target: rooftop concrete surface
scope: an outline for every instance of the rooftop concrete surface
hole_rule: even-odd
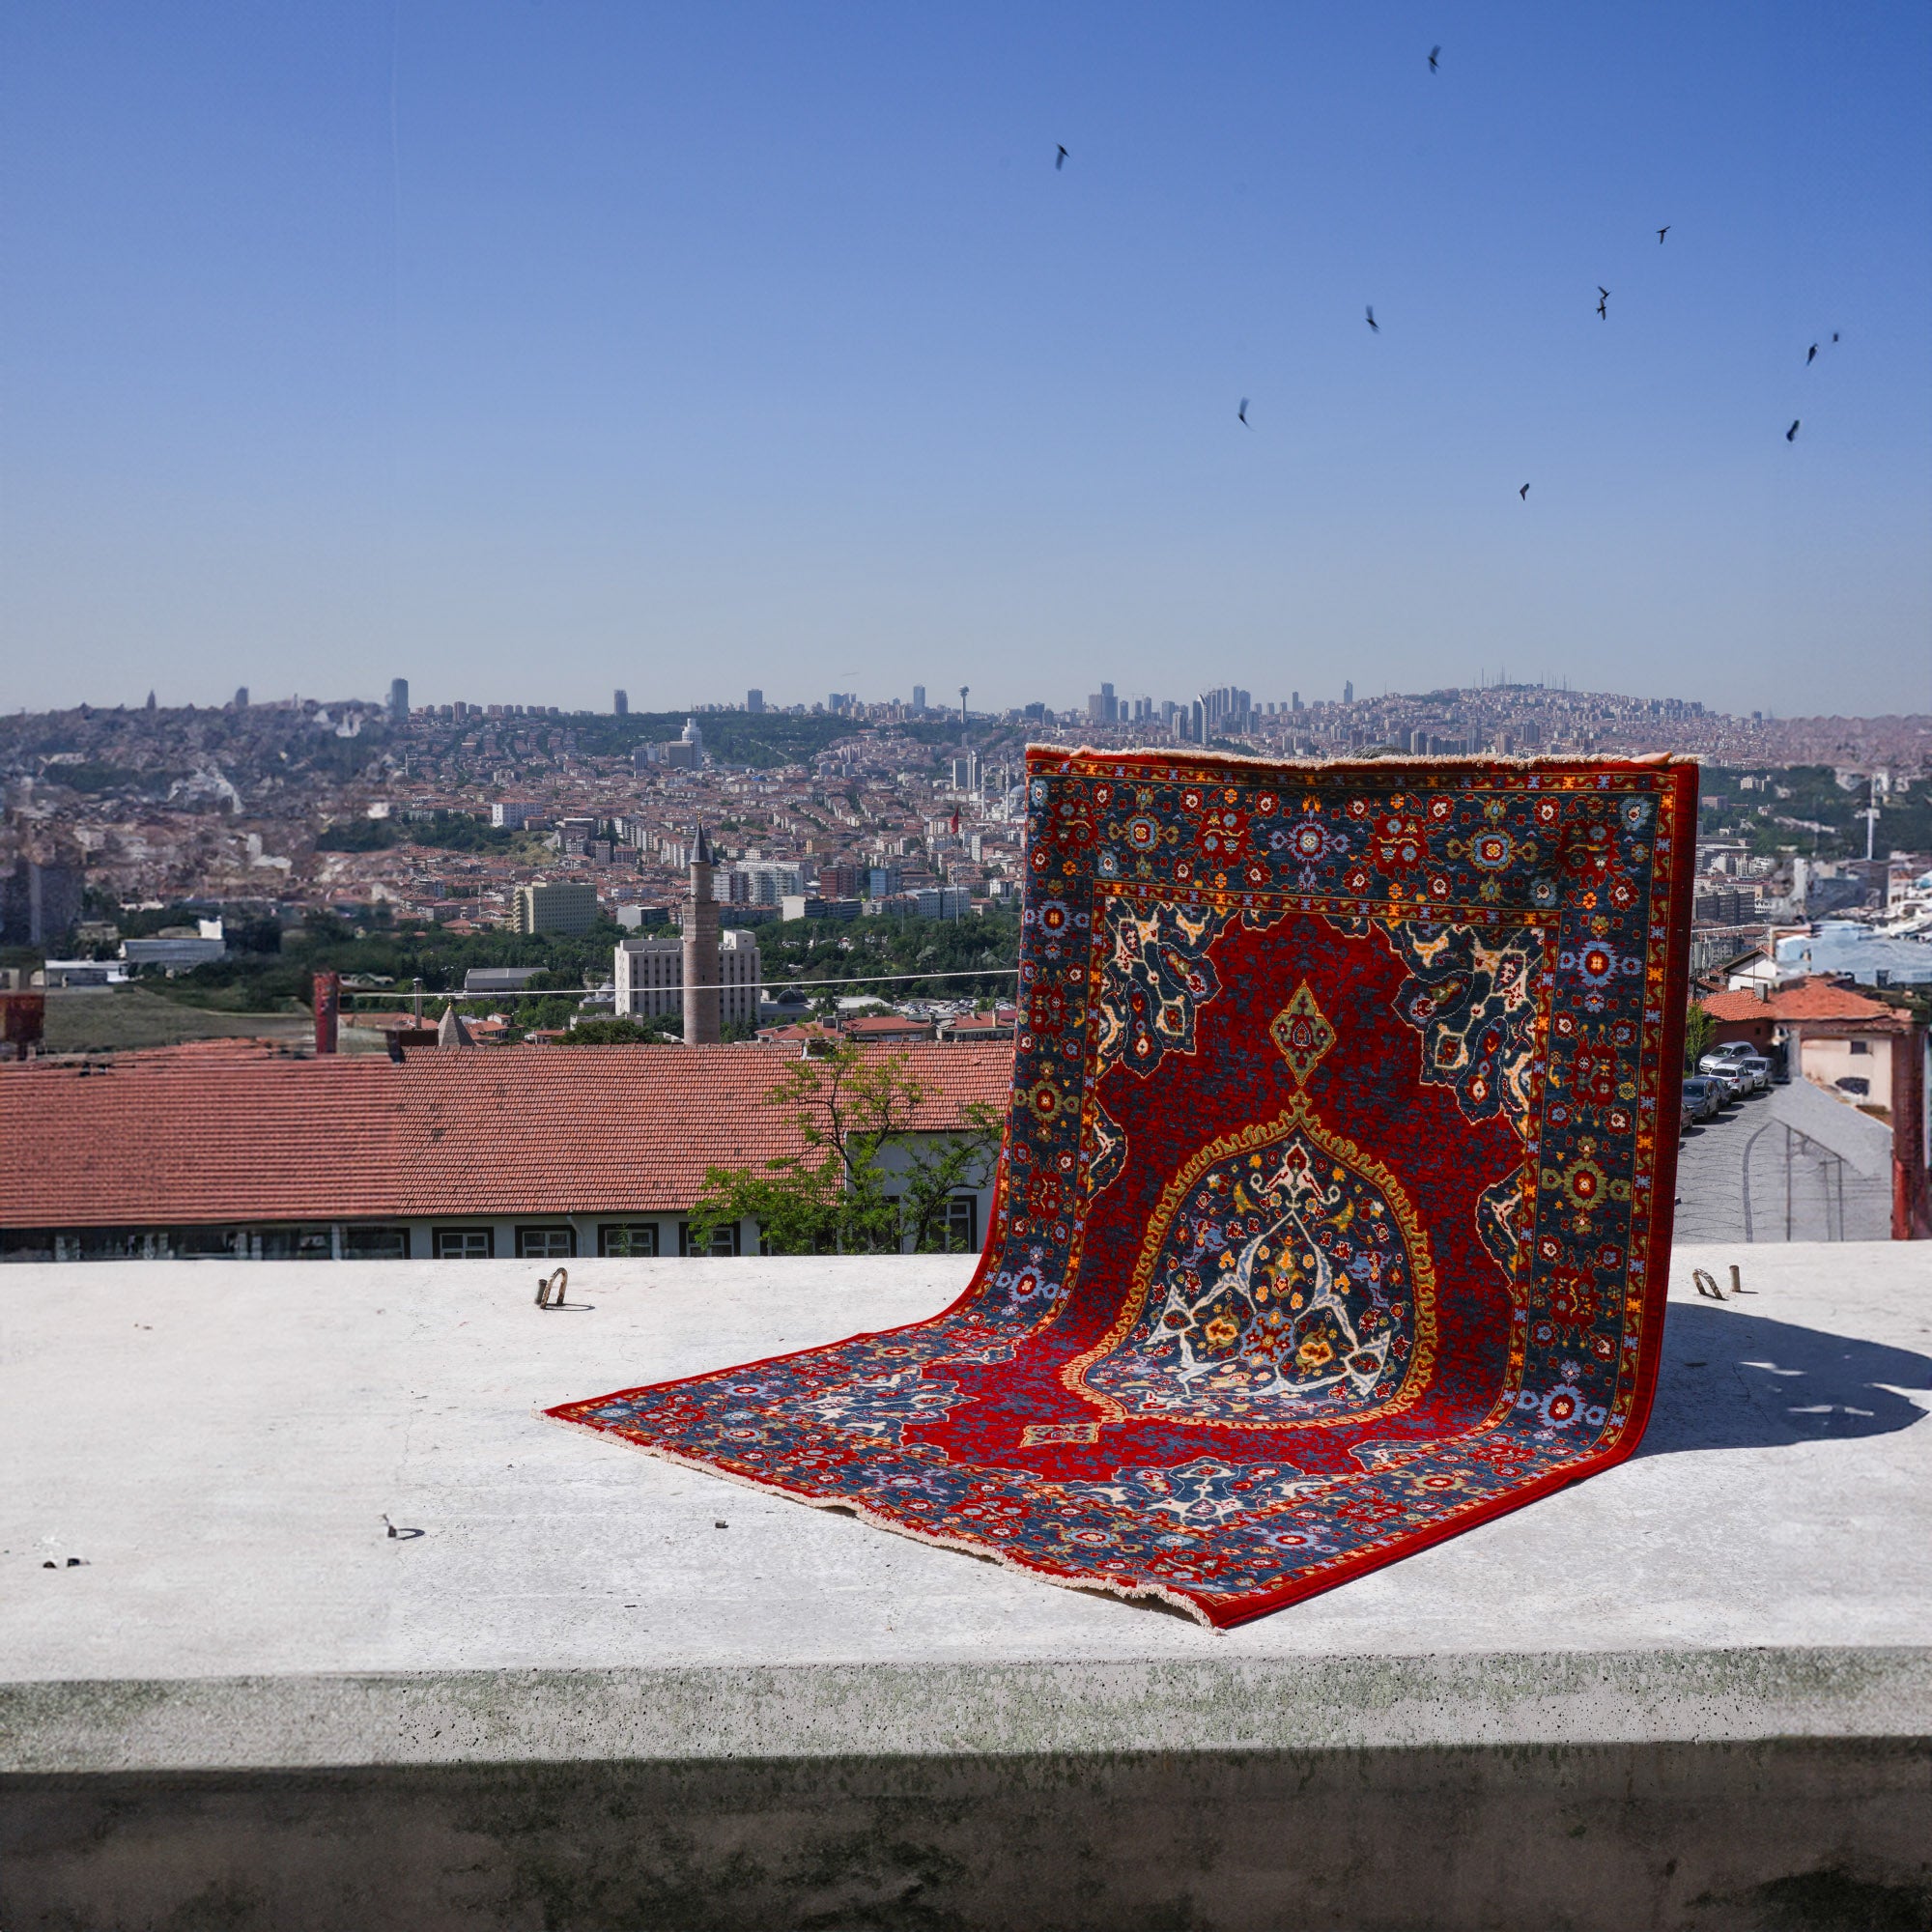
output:
[[[1231,1632],[1044,1581],[654,1459],[534,1416],[534,1407],[927,1317],[955,1295],[971,1266],[956,1259],[573,1262],[564,1311],[534,1307],[535,1263],[126,1264],[6,1268],[0,1285],[0,1771],[164,1770],[526,1758],[875,1752],[1932,1735],[1932,1249],[1876,1243],[1679,1250],[1658,1406],[1643,1450],[1630,1463],[1341,1588]],[[1722,1279],[1735,1260],[1749,1294],[1719,1306],[1690,1291],[1693,1266]]]

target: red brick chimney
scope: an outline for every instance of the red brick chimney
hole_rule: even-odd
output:
[[[335,971],[321,971],[313,975],[313,1003],[315,1029],[315,1051],[317,1055],[332,1055],[337,1053],[340,1000],[340,978]]]

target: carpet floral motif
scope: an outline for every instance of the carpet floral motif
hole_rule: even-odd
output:
[[[1569,1484],[1632,1453],[1651,1405],[1667,1265],[1695,800],[1695,768],[1664,761],[1397,762],[1313,766],[1035,749],[1029,755],[1027,869],[1014,1077],[987,1249],[961,1300],[931,1321],[710,1375],[563,1404],[550,1413],[674,1459],[1071,1584],[1163,1598],[1218,1626],[1273,1610]]]

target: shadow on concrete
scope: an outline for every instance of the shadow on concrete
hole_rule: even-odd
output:
[[[1734,1307],[1672,1302],[1668,1310],[1657,1401],[1638,1456],[1721,1448],[1761,1447],[1893,1433],[1927,1419],[1926,1395],[1932,1392],[1932,1356],[1787,1323]]]

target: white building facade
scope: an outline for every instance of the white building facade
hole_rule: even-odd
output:
[[[682,937],[676,934],[652,936],[627,937],[614,951],[615,1015],[639,1018],[682,1013],[684,977]],[[721,932],[719,944],[720,1024],[756,1026],[762,990],[758,946],[752,932],[736,928]]]

